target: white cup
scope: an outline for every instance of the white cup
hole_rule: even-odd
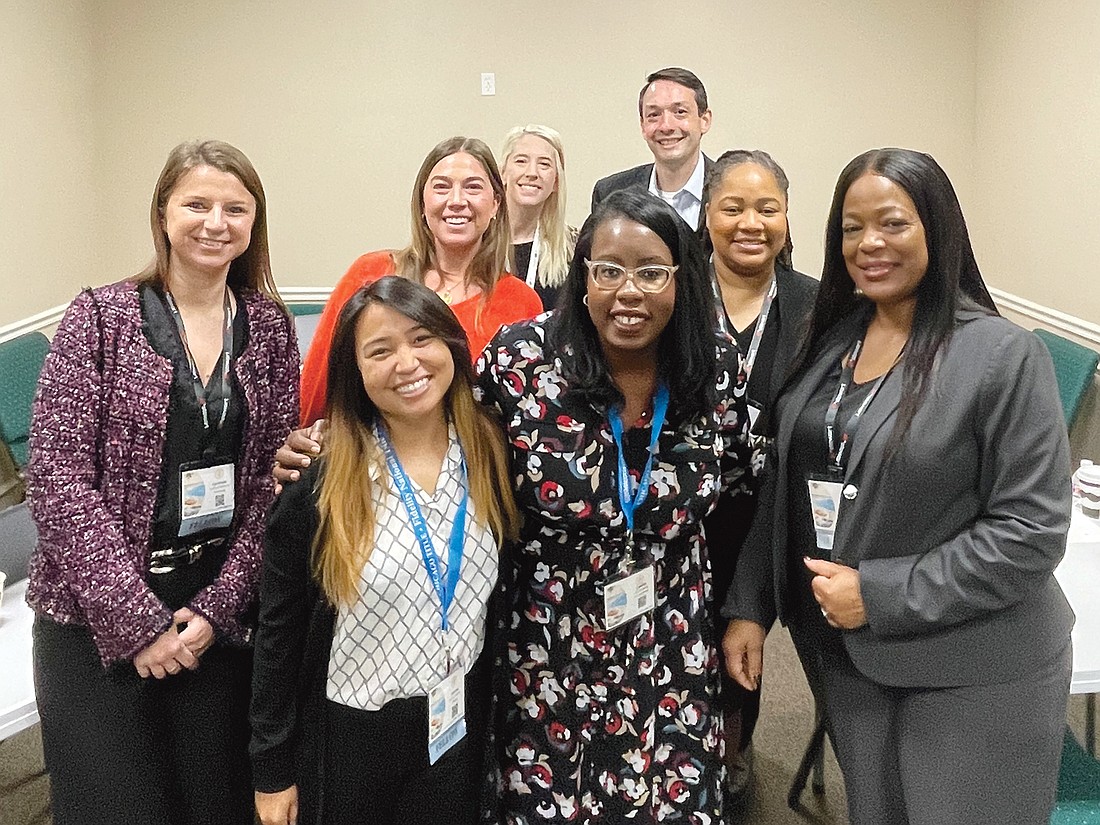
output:
[[[1080,468],[1077,473],[1080,495],[1080,502],[1082,513],[1093,518],[1100,518],[1100,466],[1094,465],[1085,465]]]

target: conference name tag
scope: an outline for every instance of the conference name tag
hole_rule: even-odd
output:
[[[451,748],[466,736],[465,703],[465,674],[460,670],[456,669],[428,692],[428,739],[429,763],[434,764]]]
[[[654,605],[655,579],[654,567],[650,565],[640,570],[607,580],[604,590],[605,630],[611,630],[651,610]]]
[[[234,463],[221,463],[207,466],[184,465],[180,467],[181,500],[181,520],[178,535],[182,537],[214,529],[228,528],[232,522],[235,504]]]
[[[839,481],[811,478],[807,480],[811,510],[818,549],[827,551],[833,549],[835,533],[843,484]]]

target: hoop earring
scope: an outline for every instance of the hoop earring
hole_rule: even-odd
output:
[[[587,307],[589,306],[589,299],[587,293],[582,299],[582,303]]]

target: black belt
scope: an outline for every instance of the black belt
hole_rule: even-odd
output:
[[[191,543],[154,550],[150,554],[150,566],[148,572],[157,575],[170,573],[193,564],[199,560],[205,551],[217,549],[224,543],[225,537],[218,537]]]

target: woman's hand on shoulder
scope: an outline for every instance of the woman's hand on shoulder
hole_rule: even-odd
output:
[[[164,679],[168,676],[177,674],[184,668],[191,670],[198,668],[198,658],[181,639],[174,619],[172,626],[136,655],[133,661],[134,667],[142,678]]]
[[[298,790],[296,784],[286,789],[271,793],[255,791],[255,805],[258,817],[262,825],[296,825],[298,816]]]
[[[745,619],[734,619],[729,624],[723,638],[722,643],[728,674],[744,688],[751,691],[759,689],[762,667],[764,642],[766,637],[766,629],[756,622]]]
[[[327,426],[324,419],[319,419],[309,427],[295,430],[289,433],[284,443],[276,452],[276,463],[272,473],[275,480],[275,489],[277,494],[281,492],[283,484],[297,482],[300,478],[300,471],[310,466],[312,459],[321,453],[323,447],[324,435]]]

